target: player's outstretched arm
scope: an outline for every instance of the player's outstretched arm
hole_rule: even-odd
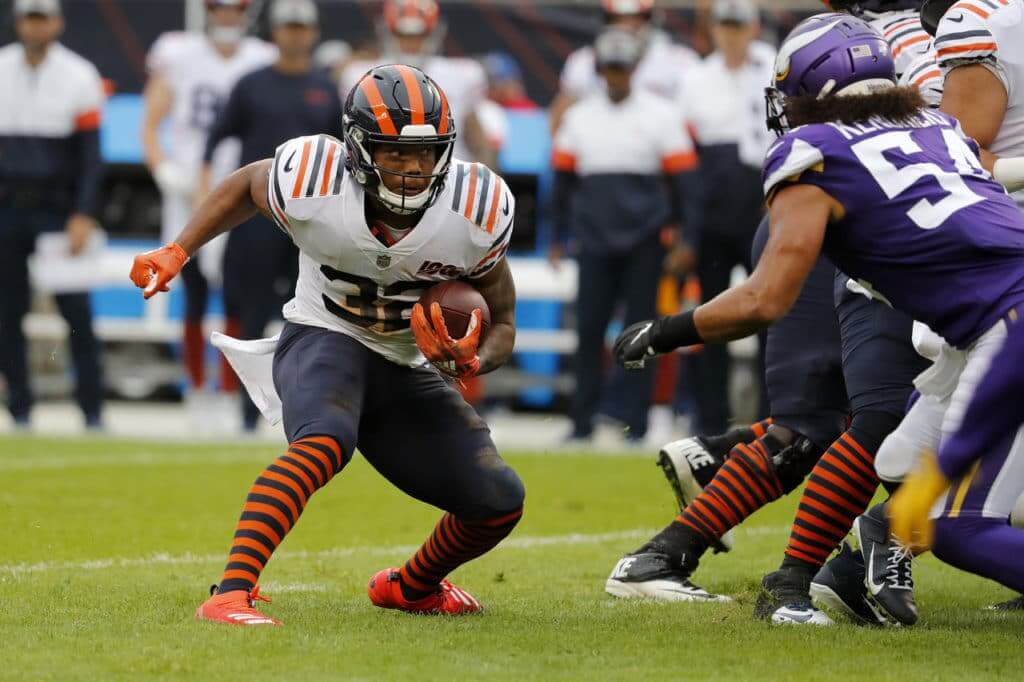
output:
[[[160,291],[168,291],[167,285],[180,271],[189,258],[203,245],[218,235],[231,229],[251,217],[258,211],[270,218],[270,211],[267,201],[269,174],[272,161],[268,159],[250,164],[234,172],[217,187],[199,206],[191,219],[175,241],[156,250],[137,255],[134,261],[130,276],[135,285],[144,289],[144,295],[146,299]]]
[[[504,259],[483,277],[473,280],[473,285],[481,292],[489,307],[491,319],[491,329],[478,350],[480,365],[479,374],[490,372],[506,363],[512,354],[515,337],[515,287],[508,261]]]
[[[828,222],[842,216],[842,206],[821,189],[809,184],[798,184],[781,189],[770,202],[770,235],[764,251],[753,273],[743,284],[729,289],[694,310],[668,317],[637,323],[625,329],[614,343],[613,354],[618,362],[628,369],[642,368],[647,358],[682,347],[704,343],[721,343],[749,336],[769,326],[784,315],[794,303],[806,278],[819,256]]]

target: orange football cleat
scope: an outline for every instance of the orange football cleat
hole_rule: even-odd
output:
[[[251,591],[235,590],[219,594],[214,594],[216,586],[211,589],[211,597],[196,610],[196,619],[221,623],[250,626],[261,625],[282,625],[281,621],[270,617],[253,608],[256,601],[263,601],[269,603],[271,599],[259,594],[259,586],[255,586]]]
[[[398,570],[394,568],[388,568],[380,571],[371,578],[368,587],[368,592],[371,602],[378,607],[405,611],[410,613],[427,614],[462,615],[482,611],[482,606],[472,595],[453,585],[447,580],[442,581],[435,592],[415,601],[405,599],[401,591],[401,583]]]

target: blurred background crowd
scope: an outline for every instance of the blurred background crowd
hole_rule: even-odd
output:
[[[685,432],[721,433],[734,421],[764,414],[757,343],[742,343],[665,356],[651,369],[629,376],[610,370],[606,343],[624,324],[692,306],[720,292],[749,269],[750,243],[762,211],[759,165],[771,139],[764,126],[763,88],[769,83],[778,37],[820,5],[810,0],[583,1],[285,0],[12,0],[0,8],[0,259],[0,394],[8,409],[0,430],[46,428],[33,413],[53,400],[76,402],[83,428],[103,431],[120,401],[145,401],[184,411],[190,434],[223,434],[268,430],[207,338],[214,329],[245,339],[273,334],[296,277],[296,253],[288,238],[259,216],[205,248],[186,268],[170,295],[145,304],[127,279],[131,254],[174,238],[215,183],[240,165],[271,156],[278,143],[321,131],[340,138],[341,110],[351,84],[376,63],[401,62],[419,66],[445,90],[457,121],[456,157],[482,161],[502,174],[518,198],[510,258],[519,294],[517,351],[512,365],[464,387],[468,398],[489,414],[535,412],[558,416],[560,439],[589,444],[603,428],[628,443],[659,443]]]

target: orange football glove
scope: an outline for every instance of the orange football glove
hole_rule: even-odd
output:
[[[137,255],[134,259],[130,275],[132,282],[138,287],[144,289],[144,298],[148,299],[159,291],[169,291],[167,284],[179,273],[189,258],[181,246],[173,242],[158,249]]]
[[[430,314],[433,325],[427,319],[423,306],[418,303],[414,305],[411,318],[411,326],[418,346],[428,360],[444,373],[457,378],[464,378],[473,376],[479,371],[480,363],[477,353],[482,327],[480,309],[474,309],[464,338],[456,340],[451,338],[446,327],[440,305],[435,302],[431,304]]]

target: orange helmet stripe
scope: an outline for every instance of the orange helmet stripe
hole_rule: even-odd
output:
[[[435,88],[439,94],[441,101],[441,106],[440,119],[437,132],[440,136],[449,132],[449,105],[446,95],[442,89],[434,83]]]
[[[385,104],[373,76],[361,79],[358,86],[366,98],[374,114],[381,133],[388,135],[397,136],[398,132]]]
[[[414,73],[407,65],[395,65],[406,88],[412,124],[417,125],[424,124],[425,120],[424,113],[424,104],[420,85]]]

